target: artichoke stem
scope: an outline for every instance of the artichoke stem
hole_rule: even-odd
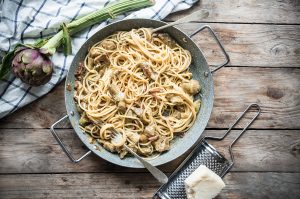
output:
[[[69,34],[71,35],[76,33],[82,30],[87,27],[100,22],[106,19],[115,17],[115,15],[119,15],[129,11],[131,11],[145,7],[153,5],[155,1],[153,0],[121,0],[117,2],[116,2],[83,17],[73,21],[68,24],[67,27],[69,30]],[[46,49],[46,51],[54,53],[54,51],[53,50],[57,48],[61,44],[63,36],[63,32],[61,29],[58,33],[51,38],[49,40],[46,44],[41,47],[42,49]]]
[[[41,47],[43,49],[54,49],[52,48],[56,49],[61,43],[61,41],[63,37],[63,32],[62,30],[60,31],[51,38],[50,38],[46,44]]]

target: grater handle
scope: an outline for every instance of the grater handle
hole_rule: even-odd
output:
[[[229,150],[230,155],[231,159],[231,163],[229,167],[224,171],[222,172],[221,177],[222,177],[233,167],[234,163],[234,157],[232,149],[234,145],[240,138],[243,134],[249,127],[259,115],[261,113],[261,109],[259,105],[255,103],[251,104],[250,104],[246,109],[238,118],[229,128],[222,137],[210,137],[208,136],[203,138],[203,139],[222,140],[230,133],[232,129],[245,115],[251,108],[255,108],[257,109],[257,113],[251,120],[242,130],[239,134],[233,141],[230,145],[228,150]]]
[[[239,118],[239,121],[246,113],[246,112],[253,107],[257,108],[257,113],[252,119],[244,128],[234,140],[230,145],[229,148],[229,150],[231,157],[232,162],[234,163],[234,158],[232,150],[233,145],[237,142],[244,133],[254,121],[259,115],[261,113],[261,109],[259,105],[257,104],[252,104],[250,105],[249,105],[247,109],[244,112]]]

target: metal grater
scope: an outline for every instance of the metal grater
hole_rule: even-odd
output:
[[[232,147],[253,122],[257,118],[261,111],[259,105],[255,104],[250,104],[246,109],[225,133],[222,137],[205,137],[200,140],[197,145],[187,157],[180,165],[171,175],[168,182],[160,187],[154,195],[153,198],[156,199],[186,199],[184,180],[194,171],[201,165],[204,165],[210,169],[221,177],[225,176],[226,173],[231,169],[234,164],[234,157],[232,151]],[[206,140],[210,139],[215,140],[222,140],[229,134],[232,129],[243,117],[251,108],[257,108],[257,113],[229,146],[229,152],[231,157],[231,161],[229,161],[215,149],[212,145],[208,144]]]

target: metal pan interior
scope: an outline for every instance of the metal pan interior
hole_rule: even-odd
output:
[[[207,124],[212,110],[214,97],[213,86],[213,80],[206,61],[201,51],[197,46],[185,33],[174,27],[170,27],[163,30],[165,32],[169,34],[172,38],[176,40],[179,45],[188,50],[189,50],[192,55],[192,65],[190,66],[190,70],[193,74],[193,78],[199,81],[202,88],[201,93],[196,96],[196,98],[201,98],[202,100],[200,111],[198,112],[196,122],[182,138],[177,137],[172,141],[170,150],[153,159],[149,159],[149,162],[155,166],[164,164],[177,158],[183,154],[195,144],[198,139],[199,139]],[[138,162],[138,160],[133,157],[127,157],[123,159],[119,158],[118,154],[112,153],[106,150],[100,145],[96,143],[93,144],[89,143],[88,135],[85,134],[79,127],[78,123],[80,116],[76,109],[76,107],[73,99],[74,85],[75,78],[74,73],[79,63],[82,62],[87,54],[88,50],[92,45],[117,31],[127,31],[134,28],[147,27],[158,27],[164,25],[164,22],[147,19],[127,19],[129,20],[124,20],[113,23],[98,31],[84,43],[74,58],[69,70],[66,80],[66,85],[69,84],[73,87],[71,91],[65,90],[65,102],[68,115],[69,115],[70,121],[76,133],[85,145],[97,155],[102,158],[112,163],[122,166],[136,168],[143,168],[142,164]],[[96,150],[95,144],[96,146],[97,144],[100,150]],[[75,114],[69,114],[72,110]]]

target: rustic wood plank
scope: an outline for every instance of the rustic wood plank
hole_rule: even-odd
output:
[[[219,37],[230,57],[230,65],[235,66],[278,67],[300,67],[300,25],[271,25],[249,24],[216,24],[209,24]],[[224,59],[216,43],[207,32],[199,33],[194,37],[194,40],[199,47],[203,50],[209,64],[215,65],[223,62]],[[194,23],[192,24],[184,24],[179,27],[185,32],[191,33],[204,24],[198,23]]]
[[[159,185],[155,180],[148,175],[143,173],[134,174],[100,173],[84,173],[80,174],[61,174],[9,175],[1,175],[0,180],[0,196],[2,199],[15,198],[101,198],[125,199],[126,198],[134,199],[143,198],[151,198],[154,192],[158,189]],[[249,172],[243,173],[230,172],[224,179],[226,186],[217,198],[248,199],[262,199],[275,198],[298,199],[300,195],[300,191],[299,187],[300,181],[300,173],[259,173]]]
[[[240,67],[230,67],[222,70],[215,75],[215,104],[208,128],[226,128],[249,103],[256,102],[262,105],[263,112],[252,128],[267,129],[265,128],[300,129],[298,122],[300,118],[300,68],[300,25],[273,25],[276,24],[299,24],[300,14],[300,6],[299,1],[239,1],[235,0],[213,2],[204,0],[187,12],[181,12],[170,16],[166,20],[175,20],[192,12],[204,8],[210,10],[210,16],[204,22],[214,22],[210,24],[220,37],[231,58],[231,65]],[[159,185],[145,170],[140,169],[136,170],[119,167],[92,155],[78,164],[71,163],[53,138],[48,129],[29,129],[33,128],[48,128],[51,124],[65,113],[64,102],[63,85],[61,84],[45,97],[0,121],[0,198],[137,198],[150,198]],[[231,198],[235,199],[246,198],[300,198],[300,192],[300,158],[299,154],[300,138],[299,130],[249,130],[237,144],[234,150],[236,161],[233,171],[225,177],[226,187],[218,198]],[[194,39],[201,47],[210,64],[214,65],[222,61],[222,57],[213,40],[206,33],[197,35]],[[70,129],[62,129],[58,131],[63,139],[77,157],[85,152],[84,146]],[[211,142],[215,147],[228,156],[226,148],[239,131],[235,131],[224,142]],[[161,167],[165,172],[172,172],[184,157]],[[196,27],[202,24],[195,23],[182,26],[183,31],[190,32]],[[223,130],[206,130],[204,135],[221,135]],[[248,23],[275,23],[272,25],[250,24]],[[281,69],[259,68],[253,67],[281,67]],[[70,128],[69,124],[65,122],[62,128]],[[243,120],[238,127],[243,126],[247,120]],[[226,24],[230,22],[248,24]],[[215,24],[215,22],[224,22],[224,24]],[[62,174],[45,174],[58,172]],[[75,172],[68,175],[64,172]]]
[[[247,23],[284,23],[282,24],[294,23],[299,24],[300,20],[300,5],[299,1],[295,0],[291,1],[264,1],[254,0],[250,1],[244,0],[217,1],[216,1],[202,0],[190,9],[170,15],[166,20],[173,21],[183,17],[195,11],[202,9],[206,9],[210,11],[210,14],[208,18],[201,21],[214,22],[224,22]]]
[[[227,67],[219,71],[214,74],[215,98],[213,111],[208,126],[210,128],[227,128],[245,108],[249,103],[259,103],[262,109],[262,113],[256,122],[252,126],[252,128],[275,128],[300,129],[300,94],[300,69],[286,68],[260,68],[238,67]],[[0,128],[47,128],[65,114],[65,110],[63,88],[63,83],[62,83],[50,93],[41,99],[21,109],[12,115],[0,120]],[[246,122],[242,122],[238,127],[242,127]],[[67,124],[64,124],[63,127],[71,127]]]
[[[88,157],[78,164],[71,163],[52,136],[48,129],[2,129],[0,133],[0,173],[50,173],[73,172],[143,172],[146,170],[140,169],[136,170],[132,169],[128,169],[114,165],[94,155]],[[300,172],[300,153],[299,149],[300,143],[300,130],[249,130],[234,148],[234,152],[236,159],[236,164],[233,169],[235,171],[273,171]],[[70,148],[75,157],[78,157],[86,152],[85,147],[72,130],[59,130],[59,135]],[[227,148],[239,131],[235,131],[223,142],[211,142],[211,144],[228,157]],[[166,172],[172,172],[183,159],[185,156],[161,167]],[[215,136],[223,134],[225,130],[206,130],[204,135],[213,135]]]
[[[222,127],[227,128],[229,123],[233,123],[237,117],[244,109],[248,104],[257,103],[261,106],[262,112],[258,119],[254,123],[251,127],[254,128],[274,128],[299,129],[300,125],[298,121],[300,121],[300,80],[300,69],[283,69],[261,68],[226,68],[217,72],[214,78],[215,86],[215,98],[213,111],[208,127]],[[239,126],[240,127],[245,126],[246,119]]]

